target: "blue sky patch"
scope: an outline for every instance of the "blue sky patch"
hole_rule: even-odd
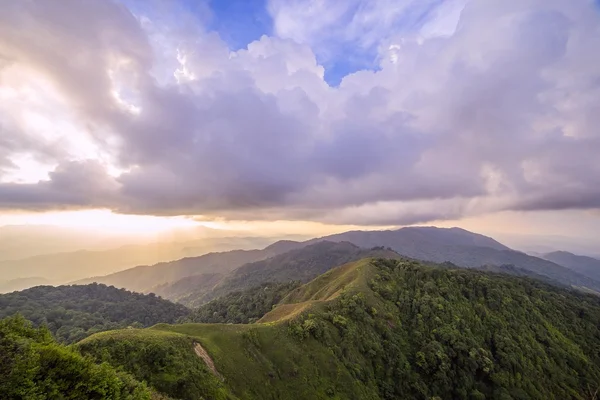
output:
[[[259,39],[263,34],[271,34],[272,20],[267,11],[265,0],[210,0],[209,5],[213,13],[213,18],[209,26],[209,30],[214,30],[219,33],[220,37],[229,45],[232,50],[237,50],[245,47],[250,43]]]

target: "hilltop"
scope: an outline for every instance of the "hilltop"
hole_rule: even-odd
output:
[[[8,317],[18,313],[38,326],[45,325],[59,341],[69,343],[75,342],[94,333],[106,330],[124,328],[129,326],[148,327],[160,322],[174,323],[180,318],[187,316],[190,311],[185,307],[160,298],[152,294],[146,295],[100,284],[88,284],[90,285],[50,286],[38,286],[18,292],[0,295],[0,318]]]
[[[600,323],[600,298],[549,285],[536,280],[473,270],[431,267],[409,260],[365,259],[340,266],[291,291],[256,324],[244,325],[203,324],[157,325],[151,328],[106,332],[89,337],[77,345],[78,350],[126,370],[165,394],[178,398],[245,399],[344,399],[447,398],[482,399],[486,398],[585,399],[596,390],[600,381],[600,336],[597,328]],[[197,374],[185,373],[182,366],[195,370]]]

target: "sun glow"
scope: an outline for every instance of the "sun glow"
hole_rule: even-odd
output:
[[[21,213],[0,215],[0,225],[49,225],[86,230],[100,231],[124,234],[132,234],[149,235],[162,233],[181,228],[190,228],[204,226],[200,222],[184,217],[165,217],[142,215],[131,215],[117,214],[104,209],[88,210],[55,212],[37,213]]]

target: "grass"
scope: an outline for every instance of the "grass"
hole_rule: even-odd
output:
[[[344,290],[350,290],[367,284],[363,277],[369,261],[363,260],[334,269],[294,291],[278,306],[257,324],[249,325],[217,324],[159,324],[147,329],[131,329],[100,333],[80,342],[79,347],[84,350],[97,349],[96,354],[108,351],[118,342],[125,342],[141,348],[157,346],[172,350],[173,346],[186,351],[180,357],[186,358],[185,365],[192,364],[190,357],[200,360],[193,350],[193,343],[200,343],[211,357],[219,374],[223,377],[225,390],[220,391],[224,398],[257,399],[373,399],[373,391],[354,379],[346,368],[333,355],[332,351],[313,338],[297,339],[290,334],[287,322],[305,313],[315,312],[337,297]],[[151,368],[138,365],[150,362],[137,357],[138,366],[129,366],[129,370],[138,368],[137,376],[144,375],[139,369]],[[122,358],[132,357],[123,353],[112,358],[112,363],[123,364]],[[205,373],[204,377],[211,385],[215,384]],[[173,391],[164,393],[173,396]]]

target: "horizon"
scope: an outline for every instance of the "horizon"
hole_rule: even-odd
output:
[[[248,233],[257,237],[319,236],[351,230],[396,229],[407,226],[458,227],[495,238],[518,249],[548,248],[595,255],[600,243],[600,160],[598,71],[600,63],[600,7],[598,1],[432,1],[402,0],[398,2],[353,0],[335,5],[312,0],[202,1],[144,2],[133,0],[93,2],[37,0],[2,4],[0,23],[0,227],[41,225],[77,231],[91,243],[95,237],[130,243],[169,242],[194,230],[208,229],[197,238]]]

